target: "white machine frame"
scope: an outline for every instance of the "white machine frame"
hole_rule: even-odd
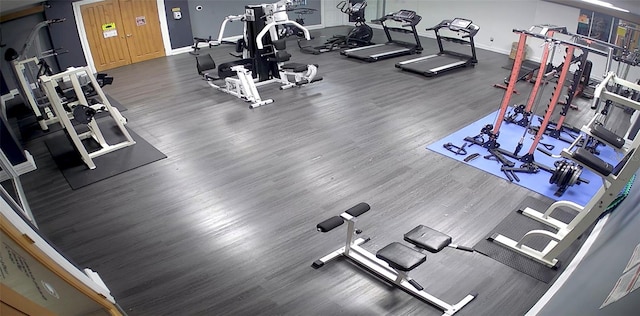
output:
[[[565,201],[556,201],[543,212],[529,208],[523,209],[522,214],[559,231],[555,233],[545,230],[534,230],[530,231],[517,241],[499,234],[492,237],[493,242],[512,250],[549,267],[555,267],[558,262],[557,257],[564,251],[579,237],[606,211],[608,207],[616,198],[640,167],[640,155],[639,151],[640,137],[636,137],[628,146],[626,152],[627,156],[621,161],[623,165],[617,174],[612,173],[606,176],[584,164],[580,164],[602,177],[603,185],[585,206],[581,206],[573,202]],[[619,78],[613,73],[609,73],[606,78],[596,89],[594,97],[596,104],[601,100],[610,100],[640,111],[640,103],[605,90],[608,84],[619,84],[640,92],[640,85]],[[568,224],[552,217],[552,212],[561,207],[576,210],[578,213]],[[542,237],[550,240],[544,249],[539,251],[524,244],[530,239]],[[574,160],[571,149],[577,145],[584,135],[580,135],[570,147],[562,150],[561,157]],[[592,136],[588,127],[582,129],[586,135]]]
[[[59,118],[62,125],[67,132],[72,141],[73,145],[80,154],[83,161],[91,170],[97,168],[92,159],[135,144],[135,142],[125,127],[126,120],[115,107],[113,107],[100,87],[95,77],[91,75],[88,67],[82,67],[80,68],[70,68],[63,72],[50,76],[41,76],[40,80],[52,105],[55,115]],[[78,99],[78,104],[88,106],[96,110],[106,110],[114,121],[117,127],[126,139],[118,143],[113,144],[109,144],[103,135],[94,117],[88,124],[89,131],[79,134],[72,123],[55,88],[60,80],[69,80]],[[90,105],[87,101],[81,85],[80,78],[88,77],[99,97],[102,103],[98,104]],[[89,152],[82,142],[83,139],[88,139],[93,138],[102,148],[96,151]],[[67,103],[67,107],[75,104]]]
[[[422,289],[416,288],[413,283],[417,284],[406,272],[397,270],[393,268],[386,262],[378,258],[373,254],[360,246],[370,240],[362,238],[353,239],[356,232],[355,226],[356,218],[345,211],[339,216],[347,222],[347,233],[345,246],[342,247],[319,259],[314,263],[314,267],[319,267],[337,258],[343,256],[357,263],[387,281],[397,286],[403,290],[444,311],[443,315],[453,315],[474,299],[475,295],[469,294],[455,304],[450,304],[430,294]]]

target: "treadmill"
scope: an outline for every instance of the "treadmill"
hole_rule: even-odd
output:
[[[470,20],[462,18],[456,18],[452,20],[444,20],[435,26],[425,30],[431,30],[435,31],[437,41],[440,53],[436,54],[399,62],[395,66],[400,69],[420,74],[429,77],[435,76],[450,70],[476,65],[477,61],[475,46],[474,41],[474,37],[480,28]],[[470,55],[443,49],[443,40],[470,46],[471,53]],[[461,38],[444,36],[440,35],[439,30],[445,28],[458,34],[463,33]]]
[[[421,53],[423,49],[420,43],[419,37],[415,26],[420,22],[421,16],[417,15],[415,11],[407,10],[400,10],[400,11],[388,14],[376,20],[371,21],[381,24],[388,40],[387,43],[372,45],[361,47],[343,50],[341,54],[351,58],[355,58],[370,62],[374,62],[379,60],[412,54]],[[392,39],[390,32],[409,33],[413,34],[415,43],[405,42]],[[389,20],[403,23],[400,27],[390,27],[385,24]]]

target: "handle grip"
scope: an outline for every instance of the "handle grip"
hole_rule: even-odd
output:
[[[361,215],[370,210],[370,206],[366,203],[362,202],[358,204],[345,211],[348,214],[355,217]]]
[[[344,220],[339,216],[334,216],[316,225],[318,231],[323,232],[328,232],[332,230],[337,227],[341,226],[344,222]]]

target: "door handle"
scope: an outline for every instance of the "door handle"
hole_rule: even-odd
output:
[[[133,35],[131,34],[126,34],[126,37],[130,37]]]

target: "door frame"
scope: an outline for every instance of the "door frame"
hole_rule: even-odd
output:
[[[92,55],[87,38],[87,34],[84,25],[80,6],[95,3],[102,2],[105,0],[82,0],[80,1],[76,1],[72,3],[76,25],[85,58],[88,66],[93,73],[97,72],[94,64]],[[165,52],[165,56],[170,56],[172,51],[168,29],[168,25],[165,12],[164,0],[156,0],[157,4],[160,27]]]

